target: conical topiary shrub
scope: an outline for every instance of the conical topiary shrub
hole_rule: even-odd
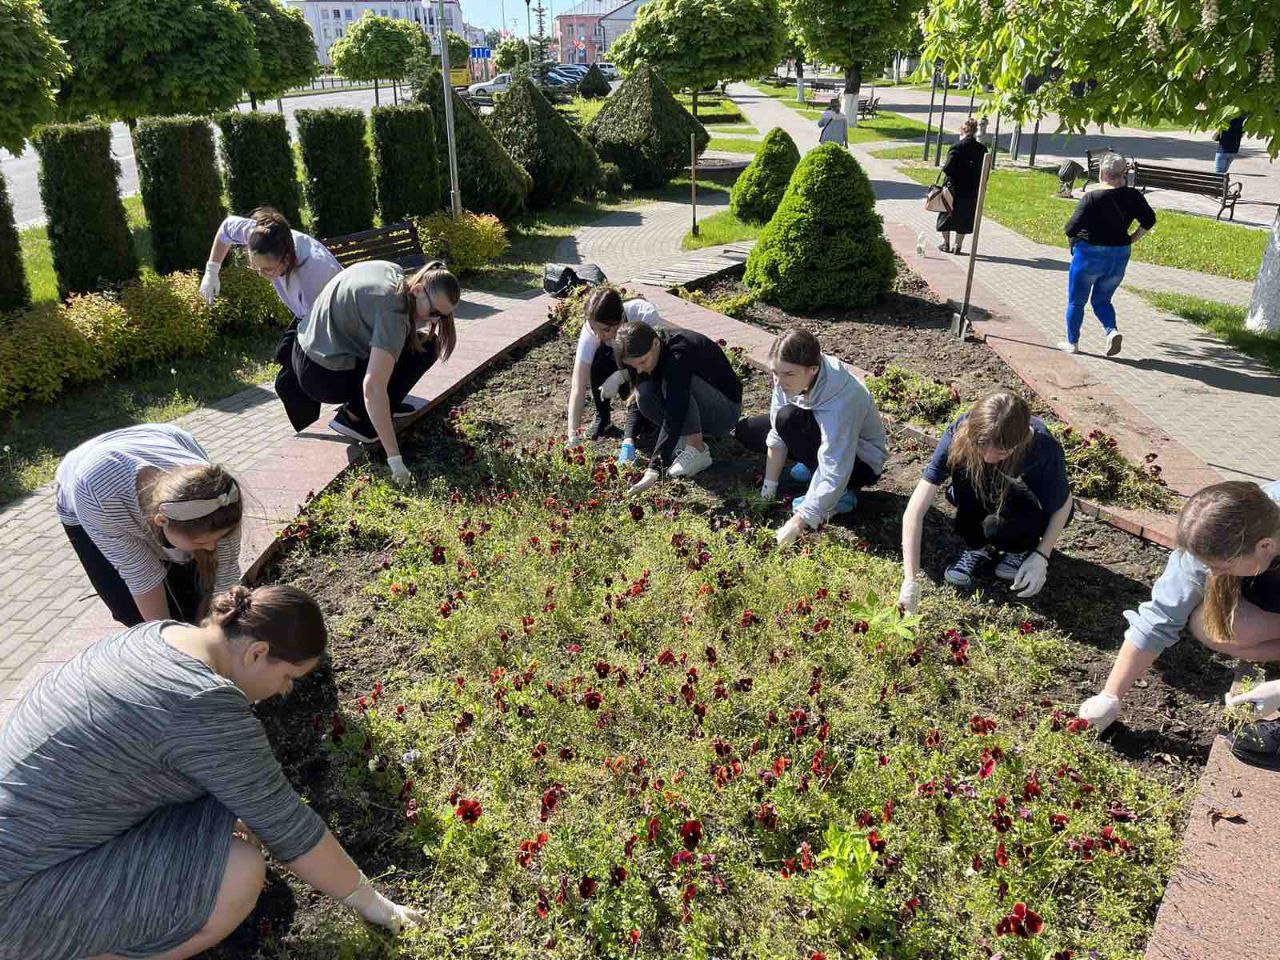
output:
[[[875,196],[869,180],[854,157],[843,147],[829,142],[808,153],[796,168],[782,200],[748,259],[744,282],[760,299],[790,311],[807,311],[823,307],[855,307],[873,304],[889,291],[896,272],[894,253],[883,232],[882,218],[875,212]]]
[[[731,190],[730,207],[734,216],[745,223],[766,223],[777,209],[791,179],[792,174],[800,160],[800,154],[794,141],[786,131],[776,126],[766,136],[754,159],[738,178]]]
[[[597,65],[592,64],[578,85],[578,93],[586,99],[595,99],[605,97],[610,93],[611,87],[608,81]]]
[[[626,78],[587,127],[585,135],[602,160],[617,164],[627,182],[636,187],[652,187],[664,184],[690,161],[690,136],[694,135],[697,154],[703,153],[710,139],[704,127],[682,107],[650,66],[642,63]]]
[[[530,176],[506,151],[474,109],[451,90],[459,181],[463,206],[468,210],[494,214],[509,223],[523,213],[532,182]],[[433,70],[425,75],[415,94],[417,101],[429,103],[436,122],[437,140],[442,172],[442,203],[449,204],[449,184],[443,87],[440,72]]]
[[[544,208],[573,199],[597,185],[601,177],[598,157],[594,150],[553,107],[527,77],[516,81],[508,92],[499,99],[487,122],[494,135],[515,161],[527,171],[534,183],[527,202],[534,208]]]

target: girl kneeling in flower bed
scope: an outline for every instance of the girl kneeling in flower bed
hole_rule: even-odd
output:
[[[1280,502],[1280,481],[1262,487],[1247,481],[1228,481],[1204,488],[1189,499],[1178,518],[1177,546],[1152,591],[1151,599],[1125,614],[1130,626],[1103,690],[1080,705],[1080,716],[1102,731],[1118,717],[1121,699],[1167,647],[1177,642],[1184,627],[1189,626],[1193,636],[1210,649],[1247,662],[1280,661]],[[1255,726],[1236,736],[1233,749],[1239,757],[1257,762],[1280,759],[1280,730]],[[1251,704],[1260,714],[1280,709],[1280,681],[1269,681],[1227,700],[1229,705]]]
[[[631,495],[641,492],[657,482],[665,466],[669,477],[690,477],[708,468],[713,461],[703,437],[725,437],[732,432],[741,414],[742,384],[727,357],[718,344],[700,333],[672,327],[658,331],[645,322],[627,322],[618,329],[615,348],[622,364],[634,371],[636,402],[641,415],[659,428],[654,454],[642,478],[628,490]],[[683,442],[683,449],[676,455],[677,443]]]
[[[954,586],[968,588],[995,562],[997,553],[1003,554],[995,568],[996,577],[1008,581],[1021,598],[1035,596],[1045,584],[1049,557],[1071,514],[1072,504],[1063,449],[1039,418],[1033,417],[1025,400],[1010,391],[996,391],[977,402],[970,412],[948,426],[910,499],[903,518],[903,550],[904,580],[899,600],[906,611],[915,612],[920,598],[919,567],[924,515],[939,487],[949,479],[947,498],[956,508],[955,526],[967,548],[945,571],[945,580]]]
[[[818,339],[809,331],[794,329],[778,337],[770,349],[769,362],[775,384],[768,413],[739,420],[734,435],[746,448],[767,455],[761,497],[772,501],[788,457],[796,462],[788,474],[796,482],[809,484],[807,493],[793,500],[793,517],[776,533],[779,546],[791,544],[805,528],[817,528],[832,515],[853,510],[857,502],[856,490],[877,483],[888,455],[887,436],[877,408],[865,385],[837,358],[823,354]]]
[[[252,911],[264,883],[264,860],[256,845],[234,835],[249,830],[298,877],[373,922],[394,930],[422,919],[415,911],[392,903],[374,889],[318,816],[291,788],[251,707],[255,702],[289,692],[295,680],[315,669],[328,637],[320,608],[308,594],[290,585],[250,589],[238,586],[214,598],[211,614],[198,627],[169,621],[143,624],[94,645],[40,679],[0,731],[0,888],[0,960],[46,960],[111,955],[184,958],[214,947]]]

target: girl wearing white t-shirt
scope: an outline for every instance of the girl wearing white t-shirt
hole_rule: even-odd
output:
[[[569,441],[574,443],[580,438],[599,439],[620,434],[611,424],[611,402],[615,397],[626,401],[630,391],[628,376],[616,363],[613,347],[617,331],[623,322],[642,321],[655,328],[666,326],[653,305],[639,298],[624,302],[616,288],[598,287],[589,294],[584,305],[584,321],[577,345],[567,413]],[[629,462],[636,457],[635,435],[640,420],[637,406],[630,404],[627,409],[620,462]],[[585,430],[581,424],[583,401],[589,384],[596,411],[596,423]]]

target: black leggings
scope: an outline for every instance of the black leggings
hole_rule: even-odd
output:
[[[778,410],[776,421],[777,432],[787,447],[788,457],[803,464],[811,470],[817,469],[818,454],[822,441],[821,431],[813,412],[787,403]],[[773,422],[769,413],[740,419],[733,434],[743,446],[756,453],[767,454],[767,438]],[[881,475],[860,459],[856,459],[848,484],[850,489],[861,489],[875,484]]]
[[[64,525],[64,529],[96,592],[106,605],[116,621],[128,628],[142,623],[143,619],[136,602],[119,573],[80,525]],[[185,563],[167,562],[166,590],[170,617],[181,622],[196,623],[203,596],[196,565],[193,561]]]
[[[1011,483],[999,513],[993,513],[985,501],[974,488],[966,471],[955,470],[952,474],[952,482],[946,493],[948,499],[956,508],[955,529],[971,550],[989,546],[1003,552],[1018,553],[1029,551],[1037,547],[1048,525],[1050,515],[1045,512],[1029,489],[1021,482]]]
[[[602,433],[611,423],[611,401],[601,396],[600,390],[605,381],[618,370],[613,347],[602,343],[595,352],[590,368],[590,382],[591,396],[595,407],[598,433]],[[637,404],[629,404],[625,406],[624,436],[635,439],[640,419],[640,412]],[[618,395],[619,401],[626,401],[631,391],[630,384],[626,383],[621,388]]]
[[[369,419],[363,395],[363,383],[369,359],[358,360],[356,366],[348,370],[334,370],[317,363],[308,356],[296,341],[292,353],[293,371],[302,391],[313,399],[322,403],[340,403],[355,419],[368,423]],[[406,344],[397,359],[388,382],[387,391],[389,402],[392,409],[402,402],[419,380],[435,362],[436,354],[434,343],[428,343],[420,353]]]

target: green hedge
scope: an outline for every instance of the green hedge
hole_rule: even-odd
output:
[[[596,64],[592,64],[588,71],[578,85],[578,93],[586,99],[596,99],[605,97],[611,92],[611,86]]]
[[[523,166],[533,180],[528,202],[536,210],[569,201],[598,187],[601,179],[600,162],[593,148],[578,134],[527,77],[516,81],[507,93],[499,98],[493,112],[487,119],[490,129],[514,160]]]
[[[764,224],[772,217],[784,195],[793,173],[800,160],[799,150],[790,135],[780,127],[775,127],[766,136],[752,161],[735,182],[731,191],[730,208],[734,216],[746,223]]]
[[[0,313],[23,308],[30,305],[30,291],[24,270],[19,237],[15,224],[12,206],[8,196],[4,177],[0,173]]]
[[[355,108],[300,109],[295,114],[306,175],[305,191],[312,218],[312,232],[320,237],[335,237],[368,229],[373,226],[375,209],[373,176],[366,136],[366,120],[363,112]]]
[[[413,217],[430,214],[441,207],[440,165],[437,154],[435,124],[430,107],[423,103],[409,103],[391,106],[376,106],[371,111],[378,205],[383,225]]]
[[[808,153],[798,165],[780,205],[749,256],[744,277],[745,284],[763,300],[789,311],[807,311],[825,307],[858,307],[873,304],[889,292],[896,272],[895,255],[883,231],[883,221],[875,209],[875,196],[869,180],[855,158],[843,147],[829,142]]]
[[[528,173],[507,153],[486,124],[470,105],[453,91],[453,108],[455,139],[462,204],[468,210],[494,214],[509,224],[523,213],[532,182]],[[416,99],[429,104],[435,117],[440,118],[437,128],[438,154],[446,159],[443,85],[438,70],[425,75],[415,94]],[[447,176],[442,176],[442,201],[449,201]]]
[[[295,229],[302,229],[300,206],[301,195],[291,143],[284,116],[278,113],[252,111],[246,113],[228,112],[217,118],[221,132],[220,149],[226,180],[226,188],[232,212],[244,216],[261,206],[270,206],[282,213]]]
[[[705,150],[710,138],[703,126],[676,101],[667,87],[649,65],[641,63],[622,83],[587,127],[586,136],[602,160],[614,163],[620,168],[626,181],[636,187],[651,187],[663,185],[690,162],[690,136],[694,137],[698,155]]]
[[[205,119],[187,116],[143,118],[137,122],[133,135],[141,195],[151,231],[155,270],[162,274],[203,267],[207,260],[212,238],[226,214],[222,201],[222,186],[216,163],[214,142],[211,127]]]
[[[90,123],[50,125],[40,129],[33,141],[40,159],[39,183],[54,267],[61,296],[118,285],[137,276],[138,262],[124,208],[117,191],[119,165],[111,153],[111,128],[104,123]]]
[[[264,327],[284,328],[293,319],[267,281],[241,266],[230,265],[223,268],[221,294],[210,306],[199,296],[200,272],[182,272],[161,276],[148,272],[141,280],[127,284],[117,291],[73,296],[65,303],[43,303],[0,320],[0,415],[29,402],[51,402],[67,388],[103,379],[138,364],[200,354],[222,333],[241,332]]]

